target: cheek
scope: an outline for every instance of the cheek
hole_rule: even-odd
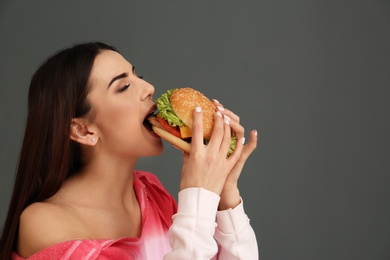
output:
[[[126,136],[133,135],[140,129],[139,116],[139,111],[137,107],[131,106],[123,106],[117,105],[109,107],[108,106],[101,110],[97,116],[95,121],[97,126],[99,130],[99,135],[106,140],[114,139],[115,140],[122,140],[126,139]]]
[[[107,123],[101,126],[100,134],[101,136],[101,144],[104,150],[116,155],[120,156],[125,157],[131,156],[140,145],[142,138],[140,138],[140,127],[137,121],[133,118],[128,115],[124,115],[129,118],[124,118],[118,115],[116,115],[109,118],[108,119]]]

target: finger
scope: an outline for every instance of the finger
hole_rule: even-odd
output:
[[[213,99],[212,102],[215,106],[222,106],[223,108],[223,106],[217,99]]]
[[[239,116],[238,116],[231,111],[227,109],[224,108],[218,101],[214,100],[215,104],[217,108],[222,114],[225,117],[227,117],[232,120],[230,121],[234,121],[239,124],[234,124],[233,125],[231,133],[231,136],[241,138],[244,134],[244,129],[241,125],[240,127],[239,125],[240,120]],[[239,126],[239,127],[240,128],[236,127],[233,126]],[[239,131],[238,135],[237,132],[237,131]]]
[[[245,138],[242,138],[240,143],[237,140],[237,144],[236,149],[233,154],[229,157],[229,161],[231,158],[235,164],[231,172],[235,172],[236,174],[240,174],[245,164],[245,163],[249,156],[253,151],[256,147],[257,143],[257,132],[258,131],[254,130],[250,132],[250,140],[248,144],[244,145]],[[239,153],[240,149],[242,149],[240,154],[237,154],[236,151]],[[238,157],[237,161],[234,160]],[[240,144],[241,142],[242,146]]]
[[[213,98],[213,103],[220,112],[223,113],[225,112],[225,108],[224,107],[218,100],[214,99]]]
[[[244,146],[240,159],[239,159],[241,163],[244,163],[253,151],[256,149],[257,145],[258,138],[258,134],[256,130],[252,130],[250,134],[250,139],[248,143]]]
[[[222,114],[218,111],[217,111],[214,116],[214,121],[213,130],[208,145],[210,149],[214,150],[214,152],[218,152],[218,151],[220,148],[221,142],[223,137],[224,129],[224,122]]]
[[[213,103],[217,108],[223,115],[228,115],[231,119],[235,121],[240,122],[240,120],[239,116],[234,113],[230,110],[225,108],[218,100],[214,99],[213,98]]]
[[[227,154],[231,143],[231,137],[232,139],[231,132],[230,123],[231,119],[229,117],[225,116],[224,117],[224,134],[221,145],[220,150],[222,152],[222,156],[226,157]]]
[[[223,115],[225,115],[229,116],[232,120],[238,122],[239,124],[240,120],[240,117],[234,113],[230,110],[226,108],[222,108],[225,110],[221,111]]]
[[[236,164],[239,159],[240,159],[242,151],[243,151],[245,139],[246,138],[242,137],[238,139],[237,139],[235,148],[233,152],[229,157],[228,160],[232,162],[234,164]]]
[[[196,107],[194,111],[193,118],[192,131],[191,150],[203,146],[203,113],[201,107]]]
[[[239,122],[232,120],[230,120],[230,126],[232,130],[232,133],[235,133],[231,135],[234,136],[238,137],[236,138],[238,139],[242,137],[244,137],[245,131],[244,127],[243,126],[239,124]],[[225,117],[227,116],[226,114]]]

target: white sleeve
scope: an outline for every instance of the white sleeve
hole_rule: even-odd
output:
[[[233,209],[226,210],[217,212],[217,228],[215,232],[215,238],[218,242],[220,249],[218,253],[218,259],[246,259],[244,260],[258,259],[258,248],[256,238],[254,231],[250,225],[248,216],[244,213],[243,201]]]
[[[179,192],[178,199],[178,212],[173,217],[173,223],[169,230],[169,238],[172,251],[163,258],[167,260],[176,259],[211,259],[218,253],[218,245],[214,238],[214,234],[216,229],[216,221],[215,223],[217,208],[219,203],[220,197],[215,193],[203,188],[188,188]]]

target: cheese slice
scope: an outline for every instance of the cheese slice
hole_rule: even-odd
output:
[[[190,128],[186,126],[180,126],[181,139],[182,138],[187,138],[192,137],[192,132]]]

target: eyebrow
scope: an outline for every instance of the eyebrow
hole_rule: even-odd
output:
[[[117,80],[122,79],[120,78],[124,78],[128,76],[128,73],[124,72],[125,73],[122,73],[114,77],[110,82],[108,86],[108,88]],[[132,73],[135,74],[135,68],[136,67],[132,66]]]
[[[110,82],[108,86],[108,88],[117,80],[122,79],[120,78],[124,78],[128,76],[128,73],[122,73],[122,74],[115,76]]]

